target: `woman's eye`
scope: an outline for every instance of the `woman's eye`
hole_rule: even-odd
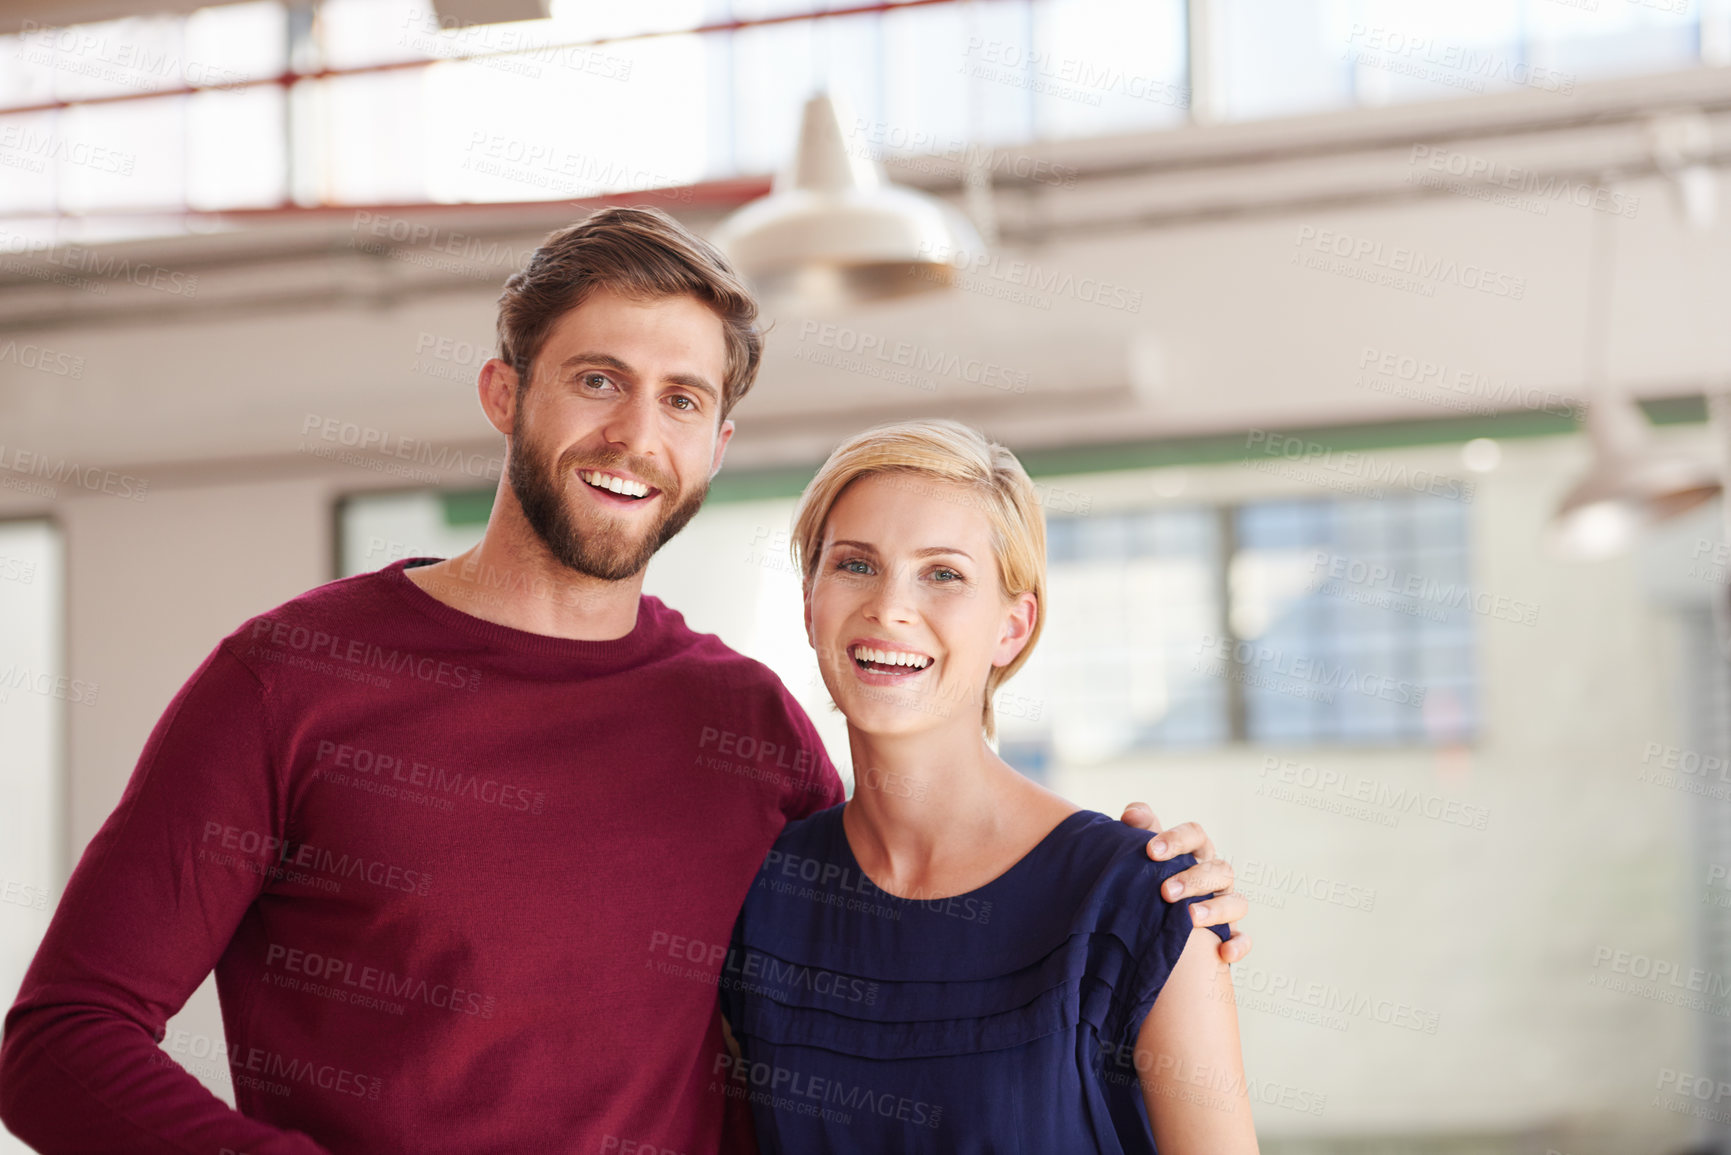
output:
[[[869,564],[863,560],[855,558],[845,560],[838,564],[838,569],[851,573],[864,575],[871,572]]]
[[[964,580],[962,575],[958,572],[947,567],[940,567],[933,571],[932,576],[942,582],[960,581]]]

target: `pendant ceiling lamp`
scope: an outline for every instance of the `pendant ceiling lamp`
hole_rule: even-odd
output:
[[[1632,395],[1609,383],[1605,365],[1613,315],[1612,290],[1615,284],[1617,222],[1610,214],[1595,214],[1590,240],[1584,362],[1590,391],[1584,421],[1592,456],[1586,472],[1566,494],[1553,515],[1548,531],[1555,551],[1578,560],[1607,558],[1627,551],[1643,529],[1709,501],[1721,488],[1720,472],[1713,463],[1654,447],[1650,424]]]
[[[1603,389],[1589,404],[1585,423],[1593,458],[1585,475],[1566,493],[1551,523],[1558,548],[1567,555],[1585,559],[1609,557],[1627,550],[1641,530],[1709,501],[1721,488],[1717,472],[1709,463],[1683,455],[1662,452],[1651,445],[1650,426],[1634,399]]]
[[[889,182],[876,161],[848,145],[834,101],[825,93],[806,102],[796,155],[768,195],[743,207],[721,225],[714,239],[763,296],[820,305],[849,305],[940,290],[953,285],[958,254],[984,251],[978,231],[963,214],[941,200]]]

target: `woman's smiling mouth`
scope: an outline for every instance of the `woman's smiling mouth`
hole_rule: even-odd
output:
[[[847,652],[857,673],[865,680],[873,684],[884,684],[908,680],[923,673],[933,665],[935,660],[929,655],[916,651],[891,647],[884,643],[857,641],[848,645]]]

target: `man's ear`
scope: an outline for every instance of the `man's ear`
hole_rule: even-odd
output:
[[[718,431],[718,436],[712,459],[711,471],[709,476],[712,481],[721,468],[726,448],[735,430],[735,426],[731,419],[722,421]]]
[[[488,420],[498,432],[510,437],[515,425],[518,385],[518,375],[510,365],[501,359],[494,358],[487,361],[480,370],[477,387],[480,404]]]

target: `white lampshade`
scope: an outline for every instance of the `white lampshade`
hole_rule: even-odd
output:
[[[806,102],[798,147],[790,167],[776,179],[772,193],[741,208],[722,224],[713,238],[762,295],[778,298],[797,297],[802,303],[843,304],[884,299],[946,288],[953,284],[957,254],[983,252],[979,234],[963,214],[941,200],[888,182],[879,165],[858,146],[849,149],[835,105],[826,93]]]
[[[1627,550],[1641,529],[1686,511],[1710,499],[1721,489],[1721,481],[1712,464],[1682,455],[1660,451],[1651,446],[1648,423],[1635,402],[1624,395],[1602,395],[1588,406],[1586,425],[1594,456],[1586,473],[1565,496],[1552,519],[1551,532],[1555,547],[1566,555],[1584,559],[1609,557]]]

